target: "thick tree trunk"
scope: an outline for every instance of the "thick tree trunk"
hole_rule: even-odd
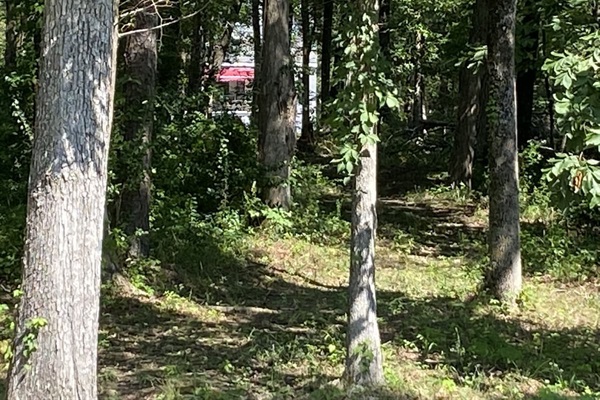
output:
[[[30,174],[23,279],[23,296],[20,304],[14,352],[8,380],[8,398],[15,400],[36,399],[97,399],[97,345],[103,227],[107,176],[107,161],[111,126],[116,38],[114,26],[116,11],[113,0],[47,0],[45,4],[45,24],[33,154]],[[35,335],[36,350],[31,353],[29,334]],[[40,329],[35,327],[38,317],[48,324]]]
[[[381,347],[377,316],[377,309],[375,279],[375,245],[377,222],[376,202],[377,198],[377,144],[369,141],[360,146],[359,158],[354,179],[352,210],[351,246],[349,292],[349,306],[347,336],[347,352],[345,370],[345,378],[350,385],[377,386],[384,382]],[[366,52],[359,57],[369,60],[359,67],[361,76],[375,73],[371,66],[376,65],[379,54],[378,39],[378,0],[356,1],[357,15],[363,17],[355,19],[365,25],[355,29],[360,32],[372,32],[372,36],[366,39],[368,46],[364,46]],[[370,89],[363,89],[361,93],[356,93],[369,110],[375,101],[375,93]],[[377,124],[371,124],[369,135],[377,135]],[[347,81],[354,82],[351,75]],[[362,124],[359,120],[354,124]]]
[[[485,109],[487,102],[487,69],[484,65],[476,70],[468,69],[468,63],[464,62],[461,67],[459,81],[458,118],[454,141],[454,145],[450,167],[450,177],[454,185],[464,184],[471,189],[476,146],[479,139],[485,139],[485,126],[486,116]],[[473,46],[480,46],[486,43],[487,38],[488,0],[476,0],[472,20],[472,29],[469,42]]]
[[[321,99],[321,104],[324,106],[331,96],[331,69],[332,47],[333,16],[334,4],[334,0],[324,0],[322,33],[321,54],[321,91],[320,95]]]
[[[252,14],[253,39],[254,57],[254,73],[252,105],[252,121],[258,121],[258,103],[260,88],[260,83],[259,83],[261,72],[260,72],[262,52],[261,20],[260,13],[261,0],[252,0]]]
[[[496,297],[503,301],[514,302],[521,289],[522,282],[521,269],[520,240],[517,135],[515,65],[515,26],[516,0],[491,0],[492,9],[490,15],[489,56],[488,63],[490,78],[490,103],[492,115],[489,121],[491,140],[490,156],[489,227],[489,239],[491,268],[487,280],[487,286]]]
[[[259,126],[260,133],[259,142],[259,160],[264,170],[263,199],[269,206],[287,208],[291,206],[291,195],[289,183],[291,168],[291,162],[296,143],[295,130],[296,102],[289,32],[289,0],[265,0],[265,14],[263,60],[270,60],[261,66]]]
[[[132,260],[149,256],[150,248],[148,233],[150,228],[151,176],[151,145],[153,128],[157,66],[157,31],[152,29],[159,20],[151,4],[147,4],[145,10],[137,13],[133,29],[146,31],[126,36],[124,44],[124,70],[127,80],[124,86],[123,135],[125,151],[121,154],[124,158],[122,165],[127,165],[121,201],[120,218],[124,223],[125,232],[129,238],[128,258]]]
[[[313,148],[313,127],[311,122],[310,113],[310,57],[312,46],[312,42],[310,22],[309,0],[301,0],[302,42],[303,40],[302,49],[302,94],[301,98],[302,110],[302,130],[298,145],[299,149],[309,151]]]

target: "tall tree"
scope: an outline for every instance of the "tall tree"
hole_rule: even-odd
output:
[[[292,202],[289,181],[291,170],[291,162],[296,142],[295,131],[296,99],[293,72],[293,59],[291,55],[289,17],[289,0],[265,0],[264,13],[265,17],[262,59],[270,62],[261,64],[259,111],[259,158],[264,171],[263,198],[266,203],[275,207],[289,208]]]
[[[5,71],[12,71],[16,68],[17,46],[17,25],[16,6],[12,0],[4,0],[5,10],[4,53],[4,65]]]
[[[126,79],[124,86],[123,129],[124,151],[120,153],[122,164],[127,167],[117,172],[122,174],[123,184],[120,207],[120,219],[124,224],[125,231],[129,239],[128,258],[133,259],[149,256],[150,248],[149,242],[151,187],[151,145],[153,129],[158,50],[157,45],[157,30],[153,29],[159,20],[151,1],[137,3],[132,28],[134,33],[124,35],[124,72]]]
[[[531,0],[527,0],[522,3],[520,23],[516,35],[517,55],[518,53],[516,68],[517,72],[516,85],[518,145],[520,149],[525,148],[534,135],[532,123],[533,121],[533,112],[535,93],[535,84],[538,76],[539,64],[538,59],[540,36],[540,26],[539,24],[540,16],[537,9],[537,3]]]
[[[485,64],[480,67],[470,68],[469,64],[476,60],[468,60],[463,62],[460,69],[458,103],[458,119],[455,134],[453,151],[450,166],[450,177],[454,185],[463,184],[470,188],[472,183],[473,169],[477,141],[484,138],[486,116],[485,109],[488,97],[487,78],[487,69]],[[472,27],[469,40],[470,47],[479,48],[486,44],[488,28],[488,0],[476,0],[474,6],[472,17]]]
[[[114,28],[116,11],[113,0],[45,0],[45,23],[33,153],[30,174],[22,289],[24,293],[20,303],[14,352],[8,379],[8,399],[97,399],[97,347],[102,240],[107,172],[107,161],[111,127],[116,37]],[[35,336],[36,351],[31,350],[31,333]]]
[[[488,66],[490,77],[490,104],[491,114],[488,122],[491,139],[490,155],[489,224],[489,244],[491,268],[487,277],[487,286],[496,297],[504,301],[513,302],[520,291],[522,286],[520,243],[518,169],[516,100],[515,87],[515,30],[516,0],[490,0],[491,7],[490,18],[490,30],[488,42]]]
[[[358,157],[353,188],[349,293],[349,305],[347,335],[347,355],[345,369],[345,377],[350,385],[380,385],[383,381],[382,357],[378,324],[375,281],[375,245],[377,218],[376,206],[377,194],[377,133],[378,119],[376,94],[379,90],[368,81],[377,79],[379,51],[378,31],[379,27],[378,20],[379,15],[378,0],[355,0],[353,7],[355,11],[348,23],[355,26],[345,28],[350,32],[348,48],[355,49],[356,55],[350,50],[348,56],[357,63],[355,69],[351,70],[347,78],[347,85],[343,90],[342,99],[359,102],[351,108],[362,110],[360,113],[353,112],[350,118],[353,125],[361,128],[357,139]]]
[[[310,9],[309,0],[301,0],[301,14],[302,36],[302,70],[301,74],[302,88],[301,102],[302,106],[302,130],[298,145],[300,150],[303,148],[307,150],[311,148],[313,143],[313,128],[310,116],[310,59],[312,47],[312,33],[310,19],[311,14]]]

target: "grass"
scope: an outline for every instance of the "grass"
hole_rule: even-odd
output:
[[[142,291],[127,283],[104,288],[101,317],[99,386],[102,399],[391,399],[600,399],[600,300],[597,280],[569,281],[528,267],[518,309],[507,309],[487,298],[476,296],[485,260],[485,210],[463,198],[437,191],[421,192],[381,199],[377,258],[378,310],[385,361],[386,388],[374,392],[344,391],[339,382],[343,371],[348,253],[343,240],[319,241],[260,231],[237,243],[238,248],[224,248],[204,239],[194,247],[186,243],[179,254],[174,246],[171,258],[179,262],[152,267],[154,279],[145,279],[143,287],[153,286],[154,290]]]
[[[538,274],[527,275],[519,309],[506,309],[487,298],[476,297],[485,255],[485,223],[482,211],[469,202],[434,193],[382,199],[380,206],[380,238],[378,246],[378,295],[380,326],[385,356],[386,390],[346,393],[338,383],[343,370],[347,266],[347,251],[343,244],[321,244],[284,235],[277,237],[262,232],[250,237],[239,256],[210,254],[214,264],[169,271],[172,286],[158,291],[159,295],[144,295],[131,290],[106,290],[102,320],[100,390],[104,399],[470,399],[592,399],[600,397],[599,299],[597,284],[592,280],[575,284]]]

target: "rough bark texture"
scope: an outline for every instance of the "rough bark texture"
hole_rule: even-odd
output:
[[[289,183],[291,168],[291,161],[295,147],[295,124],[296,106],[293,70],[293,62],[290,52],[289,23],[289,0],[265,0],[265,14],[263,60],[270,60],[261,66],[259,128],[260,133],[259,142],[259,159],[264,170],[263,199],[268,205],[276,207],[289,208],[291,204],[291,195]]]
[[[331,69],[332,47],[333,16],[334,6],[334,0],[324,0],[322,33],[321,64],[321,104],[324,105],[329,99],[331,95]]]
[[[8,378],[8,398],[12,400],[47,399],[97,399],[97,345],[103,225],[107,176],[107,162],[111,123],[116,39],[114,25],[116,11],[112,0],[47,0],[45,4],[45,22],[35,135],[30,174],[23,279],[23,296],[20,304],[13,360]],[[30,324],[33,318],[43,318],[48,324],[37,332],[35,353],[27,354],[27,334],[33,333]]]
[[[345,369],[345,377],[349,384],[354,385],[375,386],[384,383],[380,337],[377,319],[377,309],[375,279],[375,244],[377,220],[376,204],[377,196],[377,143],[366,143],[361,147],[354,183],[352,210],[352,220],[349,295],[349,306],[347,336],[347,353]],[[373,48],[378,49],[378,0],[361,1],[357,2],[358,15],[369,16],[367,20],[360,18],[367,25],[365,31],[373,32]],[[364,103],[373,103],[374,93],[361,93]],[[361,73],[372,73],[365,64]],[[377,134],[375,123],[371,129],[371,134]]]
[[[458,115],[457,126],[455,133],[454,145],[450,168],[450,176],[453,184],[457,185],[462,183],[471,189],[471,184],[477,141],[481,138],[485,140],[486,108],[488,91],[487,84],[487,69],[485,65],[476,70],[468,69],[468,63],[464,62],[461,67],[459,81]],[[488,0],[476,0],[472,20],[472,29],[469,41],[472,46],[480,46],[486,43],[487,38]]]
[[[151,30],[159,21],[151,4],[147,4],[145,10],[136,14],[134,29],[147,31],[126,36],[124,44],[124,72],[127,78],[124,88],[125,101],[123,107],[124,122],[123,126],[124,152],[120,155],[125,158],[122,164],[128,166],[123,172],[125,176],[121,201],[120,218],[124,223],[125,232],[129,238],[128,258],[133,259],[149,256],[150,248],[148,233],[150,229],[151,175],[151,145],[153,129],[155,90],[157,70],[157,30]]]
[[[300,151],[312,149],[313,143],[313,128],[310,116],[310,58],[312,43],[310,20],[309,0],[301,0],[302,45],[302,94],[301,98],[302,110],[302,130],[298,145]]]
[[[491,139],[490,158],[490,181],[489,240],[491,268],[487,280],[488,287],[496,297],[504,301],[513,302],[520,291],[522,283],[520,245],[518,168],[515,80],[515,18],[516,0],[491,0],[492,8],[490,15],[489,56],[488,65],[490,77],[490,101],[491,115],[489,121]]]

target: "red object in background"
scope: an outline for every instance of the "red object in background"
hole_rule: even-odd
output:
[[[250,67],[223,67],[217,77],[217,81],[222,82],[243,82],[252,81],[254,78],[254,69]]]

